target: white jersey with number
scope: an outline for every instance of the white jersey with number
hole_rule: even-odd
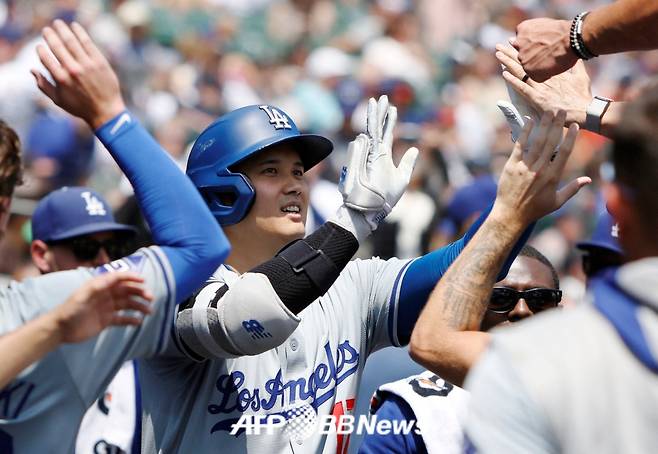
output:
[[[469,399],[469,392],[442,379],[430,371],[426,371],[421,374],[413,376],[394,382],[385,384],[378,388],[375,398],[385,399],[387,393],[393,394],[403,399],[414,412],[417,423],[421,430],[422,439],[429,454],[461,454],[463,445],[463,426],[465,421]]]
[[[323,453],[330,454],[347,452],[348,435],[321,435],[311,425],[318,416],[352,414],[358,387],[366,359],[375,350],[397,344],[396,325],[400,282],[410,262],[396,259],[387,260],[371,259],[350,261],[329,291],[300,313],[301,323],[285,343],[276,348],[255,356],[209,360],[201,363],[179,356],[151,358],[141,364],[140,371],[144,410],[142,447],[143,453],[263,453]],[[272,428],[269,434],[263,429],[260,435],[246,435],[244,429],[233,435],[230,430],[243,414],[252,415],[284,415],[287,421],[284,427]],[[225,266],[221,266],[212,278],[230,286],[238,278],[238,274]],[[198,298],[213,298],[202,291]]]
[[[106,389],[87,411],[81,423],[76,442],[75,454],[117,453],[132,453],[133,441],[136,433],[138,433],[136,425],[141,423],[141,406],[137,406],[139,388],[136,384],[136,370],[134,361],[128,361],[123,364]]]

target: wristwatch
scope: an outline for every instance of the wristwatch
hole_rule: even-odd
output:
[[[601,121],[610,104],[614,100],[596,95],[592,100],[587,108],[586,115],[586,121],[584,127],[585,129],[596,133],[600,133],[601,125]]]

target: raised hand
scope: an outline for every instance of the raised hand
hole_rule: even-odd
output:
[[[70,27],[61,20],[56,20],[51,27],[44,27],[42,33],[47,45],[38,45],[37,50],[39,58],[52,77],[54,84],[36,69],[31,70],[40,90],[56,104],[71,114],[81,118],[95,129],[125,110],[125,104],[121,95],[118,78],[103,55],[80,24],[74,22]]]
[[[511,43],[519,52],[519,60],[523,67],[525,73],[538,82],[542,82],[553,76],[561,73],[574,66],[579,59],[571,49],[569,40],[571,23],[569,21],[544,18],[525,20],[517,26],[516,37]]]
[[[143,285],[143,278],[136,274],[123,272],[116,272],[101,275],[90,280],[72,294],[67,301],[53,310],[49,315],[53,317],[61,334],[60,341],[67,343],[84,341],[96,335],[109,326],[139,325],[143,319],[135,314],[129,315],[122,311],[128,310],[135,311],[148,316],[153,310],[147,302],[152,300],[153,296]]]
[[[393,162],[392,156],[393,134],[397,118],[397,108],[389,105],[387,96],[381,96],[377,102],[373,97],[369,101],[367,119],[367,134],[360,134],[348,147],[348,165],[343,168],[340,184],[345,206],[363,213],[372,231],[388,215],[405,191],[410,179],[419,151],[414,147],[407,150],[396,168]]]
[[[584,126],[587,108],[592,99],[590,78],[586,71],[583,62],[579,61],[569,70],[553,77],[541,83],[529,78],[523,81],[526,72],[519,62],[519,54],[513,47],[502,45],[497,45],[496,57],[505,68],[503,75],[506,82],[527,102],[529,106],[540,114],[547,111],[557,114],[558,110],[564,110],[566,114],[566,125],[576,123]]]
[[[566,163],[572,151],[579,128],[576,124],[572,124],[563,140],[563,128],[567,114],[561,110],[555,115],[547,111],[543,115],[533,142],[528,145],[528,140],[534,124],[533,120],[528,120],[519,139],[515,145],[513,151],[504,168],[499,181],[496,201],[492,210],[512,222],[516,222],[523,226],[527,225],[559,208],[578,192],[581,188],[592,181],[589,177],[582,176],[575,179],[558,191],[558,185]]]

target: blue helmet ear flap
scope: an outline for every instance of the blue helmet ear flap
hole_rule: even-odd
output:
[[[197,182],[197,187],[214,217],[216,218],[220,225],[231,225],[240,222],[248,213],[255,199],[255,192],[248,178],[244,175],[240,173],[233,173],[227,170],[221,170],[217,176],[205,186],[202,182]]]

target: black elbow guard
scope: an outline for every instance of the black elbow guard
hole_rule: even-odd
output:
[[[330,288],[338,277],[340,273],[356,252],[359,246],[358,242],[352,233],[333,223],[327,222],[306,238],[294,241],[287,245],[272,259],[254,268],[250,272],[263,274],[267,276],[272,286],[287,308],[296,314],[300,312]]]

